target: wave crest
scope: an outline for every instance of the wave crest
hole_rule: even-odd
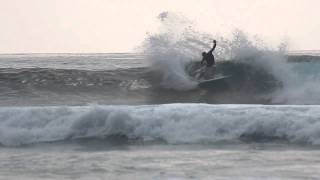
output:
[[[34,143],[58,141],[83,138],[104,138],[116,136],[124,136],[130,139],[139,139],[143,141],[158,140],[162,140],[167,143],[174,144],[206,144],[224,141],[233,142],[248,140],[259,142],[267,140],[272,141],[276,139],[284,140],[293,143],[302,143],[316,145],[320,145],[320,122],[318,118],[320,114],[320,106],[283,106],[243,105],[217,105],[195,104],[169,104],[167,105],[139,106],[107,106],[85,107],[46,107],[4,108],[0,110],[0,143],[6,146],[14,146]]]

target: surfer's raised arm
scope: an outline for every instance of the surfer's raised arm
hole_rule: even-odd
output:
[[[217,42],[216,44],[216,40],[213,40],[213,48],[207,53],[211,53],[215,50]]]
[[[211,50],[207,53],[206,52],[202,52],[202,56],[203,58],[201,62],[202,65],[205,61],[206,63],[208,68],[209,67],[210,67],[214,65],[215,64],[214,55],[211,53],[215,50],[216,46],[216,40],[213,40],[213,46]]]

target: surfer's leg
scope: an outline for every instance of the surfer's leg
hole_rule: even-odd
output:
[[[200,79],[205,75],[206,69],[205,65],[204,67],[201,67],[198,71],[197,69],[196,78],[199,79]]]
[[[206,74],[208,79],[213,78],[215,74],[215,67],[213,66],[209,66],[211,67],[207,67],[207,73]]]

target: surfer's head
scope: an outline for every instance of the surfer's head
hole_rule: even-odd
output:
[[[202,52],[202,56],[205,56],[206,54],[206,52]]]

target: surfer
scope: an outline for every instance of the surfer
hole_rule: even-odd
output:
[[[216,40],[213,40],[213,48],[208,52],[202,52],[202,56],[203,56],[201,63],[202,64],[206,61],[207,68],[208,67],[213,67],[211,66],[215,65],[215,61],[213,53],[214,49],[215,51],[216,45]]]

